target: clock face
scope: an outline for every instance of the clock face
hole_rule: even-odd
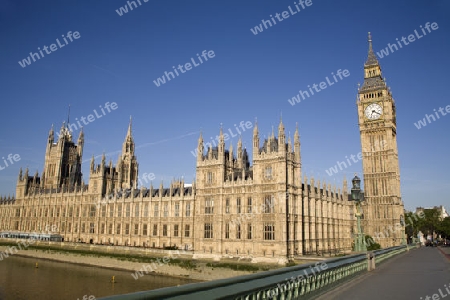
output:
[[[365,114],[366,118],[371,120],[375,120],[381,117],[382,113],[382,108],[379,104],[375,103],[372,103],[365,108]]]

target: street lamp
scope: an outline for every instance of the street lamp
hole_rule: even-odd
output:
[[[355,241],[355,252],[363,252],[367,251],[366,245],[364,239],[364,233],[362,232],[361,225],[362,208],[361,207],[361,198],[360,191],[361,193],[360,183],[361,181],[359,177],[355,175],[355,176],[352,180],[352,186],[351,193],[352,201],[355,201],[356,211],[355,215],[357,219],[357,231]]]

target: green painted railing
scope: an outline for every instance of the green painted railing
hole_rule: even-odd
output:
[[[219,299],[242,300],[283,300],[306,299],[328,290],[345,281],[368,271],[368,255],[364,253],[321,261],[314,264],[306,264],[269,271],[225,279],[154,290],[100,298],[104,300],[114,300],[118,299],[131,300],[170,299],[197,300]],[[407,250],[407,246],[398,246],[372,252],[377,264]]]

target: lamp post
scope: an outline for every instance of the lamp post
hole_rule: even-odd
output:
[[[360,183],[361,181],[359,177],[355,175],[355,176],[352,180],[352,186],[351,193],[352,201],[355,201],[356,211],[355,215],[357,219],[357,231],[355,241],[355,252],[363,252],[367,251],[366,245],[364,241],[364,233],[362,232],[361,225],[361,217],[362,215],[361,210],[362,212],[361,205],[361,198],[360,191],[361,193]]]

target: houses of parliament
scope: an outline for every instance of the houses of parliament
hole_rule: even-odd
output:
[[[342,187],[338,187],[302,175],[300,135],[296,127],[293,141],[286,137],[283,121],[279,122],[277,132],[261,142],[257,124],[253,127],[252,162],[240,139],[235,150],[231,144],[226,150],[223,133],[220,129],[218,146],[205,149],[202,135],[198,138],[195,182],[187,185],[183,180],[173,181],[169,187],[159,186],[138,187],[138,163],[130,121],[117,164],[106,163],[104,154],[100,162],[91,159],[88,184],[83,181],[81,167],[85,135],[81,129],[76,144],[67,125],[63,123],[56,141],[53,126],[47,137],[44,168],[40,174],[31,175],[27,169],[18,173],[15,198],[0,198],[0,231],[39,232],[52,225],[67,242],[158,248],[174,247],[192,249],[195,258],[216,258],[235,256],[250,258],[256,261],[286,261],[302,255],[332,255],[351,251],[356,229],[355,206],[350,199],[349,188],[345,179]],[[396,110],[392,95],[382,76],[379,63],[372,49],[370,33],[368,57],[364,67],[364,83],[358,90],[356,105],[358,113],[363,159],[364,199],[363,204],[363,229],[365,233],[374,236],[399,223],[404,211],[400,191],[400,181],[396,132]],[[404,229],[378,239],[382,247],[401,245]]]

